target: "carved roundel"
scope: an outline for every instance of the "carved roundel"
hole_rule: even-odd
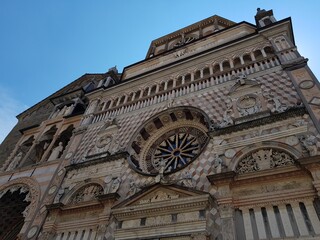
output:
[[[142,126],[134,136],[131,142],[131,145],[128,150],[130,154],[129,161],[136,171],[145,174],[152,175],[156,175],[160,172],[167,174],[174,172],[185,167],[198,157],[201,153],[208,141],[207,130],[208,132],[208,120],[203,113],[196,109],[190,108],[186,109],[176,108],[169,111],[163,112],[150,120]]]
[[[257,103],[257,100],[255,96],[253,95],[247,95],[242,97],[238,100],[238,102],[237,103],[240,108],[246,109],[254,107]]]

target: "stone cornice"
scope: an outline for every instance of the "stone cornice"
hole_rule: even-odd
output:
[[[304,107],[294,107],[285,112],[279,113],[258,119],[247,122],[241,123],[236,125],[230,126],[224,128],[216,129],[213,131],[209,133],[211,137],[227,134],[238,131],[242,131],[250,128],[268,124],[273,123],[277,121],[281,121],[290,118],[303,115],[307,112],[306,111]]]
[[[228,172],[224,172],[217,174],[208,175],[207,177],[210,183],[217,186],[223,184],[229,183],[233,181],[236,174],[234,171],[230,171]]]
[[[117,193],[110,193],[108,194],[99,195],[96,199],[92,200],[78,203],[79,204],[70,204],[56,203],[48,205],[46,205],[47,210],[52,211],[53,210],[66,211],[73,211],[71,212],[78,211],[82,211],[85,209],[87,210],[100,208],[103,207],[104,202],[105,203],[110,202],[111,206],[116,200],[120,198],[119,194]]]
[[[289,166],[287,167],[282,167],[270,169],[271,170],[259,171],[255,172],[241,175],[237,175],[232,183],[231,182],[232,187],[249,184],[250,186],[254,180],[255,183],[264,183],[262,182],[284,179],[289,178],[308,177],[310,176],[307,172],[294,166]]]
[[[320,155],[316,155],[318,156],[313,156],[301,158],[297,160],[301,166],[306,166],[311,165],[320,167]]]
[[[67,171],[71,171],[71,170],[84,168],[90,166],[95,165],[106,162],[117,160],[122,158],[126,158],[128,157],[128,153],[126,152],[119,152],[114,154],[105,156],[103,154],[103,157],[99,155],[99,158],[93,159],[94,160],[89,160],[79,163],[75,163],[68,166],[66,168]]]
[[[311,189],[303,190],[298,190],[293,190],[280,192],[276,192],[267,194],[259,194],[255,196],[250,195],[250,196],[241,197],[237,198],[233,198],[232,202],[234,207],[237,208],[245,207],[248,208],[259,207],[272,206],[282,204],[288,204],[294,202],[313,199],[317,196],[316,195],[315,191]],[[219,200],[223,202],[223,199]],[[218,202],[219,205],[219,201]]]
[[[133,206],[129,206],[112,210],[112,214],[119,220],[127,219],[131,219],[138,216],[141,218],[141,216],[152,216],[159,215],[159,213],[164,214],[170,214],[173,212],[181,212],[189,210],[201,210],[206,208],[210,203],[209,198],[210,200],[210,194],[204,194],[206,195],[195,196],[175,199],[166,201],[154,202],[146,204],[135,205]]]

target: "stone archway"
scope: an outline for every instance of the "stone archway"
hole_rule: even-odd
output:
[[[29,204],[30,204],[29,197],[29,192],[27,188],[23,187],[19,187],[17,188],[12,188],[4,193],[0,200],[0,239],[6,239],[8,240],[15,239],[21,230],[24,224],[26,211]]]
[[[35,214],[40,202],[40,188],[38,183],[34,179],[27,177],[21,177],[13,180],[1,186],[0,187],[0,212],[1,217],[7,215],[6,218],[8,221],[3,222],[1,219],[0,224],[0,229],[7,229],[0,233],[0,239],[16,239],[17,235],[23,234],[27,228],[32,218]],[[9,204],[8,209],[6,206]],[[12,217],[10,222],[10,216]]]

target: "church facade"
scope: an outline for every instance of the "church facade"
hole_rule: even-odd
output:
[[[272,10],[258,10],[253,24],[246,22],[236,23],[215,15],[152,41],[145,59],[124,68],[121,74],[115,67],[102,74],[86,74],[17,116],[19,121],[0,147],[0,239],[110,240],[151,239],[171,240],[262,239],[320,239],[320,84],[307,65],[307,59],[300,55],[296,47],[290,18],[276,20]]]

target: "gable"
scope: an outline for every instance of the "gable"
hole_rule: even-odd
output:
[[[166,185],[156,184],[146,188],[135,194],[131,197],[127,199],[115,206],[113,208],[115,212],[121,211],[130,208],[130,210],[137,209],[147,208],[151,207],[152,208],[156,208],[159,206],[170,205],[174,205],[179,203],[188,202],[194,202],[198,200],[200,201],[204,199],[208,200],[209,193],[204,192],[177,185]]]

